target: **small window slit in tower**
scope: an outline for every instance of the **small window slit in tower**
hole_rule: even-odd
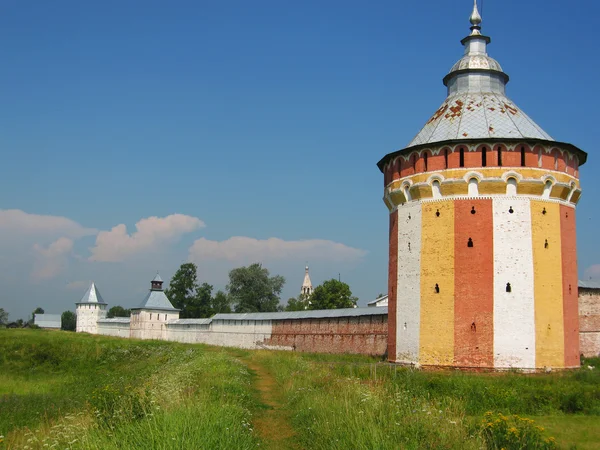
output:
[[[487,166],[487,151],[486,147],[483,147],[482,150],[482,166],[485,167]]]
[[[439,285],[436,282],[435,287],[435,292],[437,295],[440,291]]]
[[[476,214],[476,211],[474,205],[473,207],[472,205],[471,214]]]
[[[502,150],[500,146],[498,146],[497,151],[498,166],[502,166]]]
[[[464,148],[461,147],[459,151],[459,163],[460,167],[464,167]]]
[[[521,149],[521,166],[524,167],[525,167],[526,163],[525,165],[525,147],[522,146]]]
[[[514,212],[513,208],[512,207],[511,205],[509,208],[509,211],[507,211],[511,214],[515,213]]]
[[[472,238],[469,237],[467,246],[470,248],[472,248],[473,247],[473,243]]]
[[[409,241],[408,243],[408,247],[409,253],[411,250],[411,245]]]
[[[476,325],[474,321],[471,325],[471,331],[476,332]]]
[[[405,322],[404,325],[404,330],[408,329],[407,328],[407,322]]]
[[[545,207],[544,206],[542,213],[544,215],[546,215],[547,212]]]
[[[547,249],[549,248],[548,240],[546,239],[545,238],[544,248]]]
[[[570,217],[568,216],[568,212],[566,212],[565,215],[566,218]]]
[[[440,216],[440,212],[439,209],[437,209],[435,214],[437,218],[438,217]]]
[[[572,291],[571,287],[571,285],[570,283],[568,287],[569,293],[570,295]]]
[[[506,292],[512,292],[512,288],[510,283],[507,283],[506,286]]]

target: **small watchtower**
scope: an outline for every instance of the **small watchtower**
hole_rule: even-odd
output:
[[[97,322],[99,319],[106,318],[107,312],[107,304],[103,299],[99,291],[94,282],[92,282],[90,286],[80,301],[76,303],[76,332],[85,332],[93,334],[97,334],[98,329]]]
[[[162,289],[163,281],[158,273],[151,282],[151,289],[139,306],[131,309],[130,335],[132,338],[143,339],[164,339],[165,324],[169,320],[179,319],[179,309],[175,309]]]

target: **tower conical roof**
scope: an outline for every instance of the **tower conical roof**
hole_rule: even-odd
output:
[[[174,308],[162,288],[162,284],[163,282],[158,273],[151,282],[151,288],[149,292],[138,306],[131,309],[149,309],[165,311],[179,311],[178,309]]]
[[[78,303],[79,304],[91,303],[96,304],[106,304],[101,295],[94,282],[92,282],[90,286],[82,298]]]
[[[305,268],[305,274],[302,286],[302,288],[312,288],[312,285],[309,274],[309,268],[307,265]]]
[[[506,139],[514,139],[531,138],[549,141],[553,139],[505,95],[505,87],[509,79],[498,62],[487,54],[487,45],[491,42],[490,38],[481,34],[481,20],[476,1],[470,19],[472,33],[461,41],[465,48],[464,56],[454,64],[442,82],[449,88],[447,98],[408,145],[408,147],[454,140],[499,138]]]

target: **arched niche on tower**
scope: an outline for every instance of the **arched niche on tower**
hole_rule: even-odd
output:
[[[448,149],[445,147],[439,150],[435,154],[428,149],[425,151],[429,152],[428,161],[428,171],[432,172],[433,171],[438,171],[446,169],[446,165],[444,149]]]
[[[407,158],[403,157],[399,158],[400,162],[400,176],[401,178],[415,174],[415,170],[416,162],[418,157],[417,152],[411,152]]]
[[[451,169],[457,168],[461,168],[460,161],[461,163],[460,152],[460,148],[461,148],[465,149],[463,145],[458,145],[453,148],[448,154],[448,168]]]
[[[503,158],[507,151],[505,144],[495,144],[490,147],[489,155],[487,157],[487,167],[499,167],[503,166]]]

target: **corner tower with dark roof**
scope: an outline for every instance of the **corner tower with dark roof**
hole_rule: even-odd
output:
[[[406,148],[386,155],[377,165],[384,175],[384,201],[390,212],[389,259],[389,316],[388,357],[390,361],[425,365],[473,368],[512,368],[530,369],[579,367],[577,264],[575,226],[575,206],[580,198],[579,167],[586,159],[586,153],[571,144],[556,141],[506,96],[505,88],[509,78],[498,62],[486,54],[490,38],[481,34],[481,19],[476,2],[471,17],[471,33],[461,41],[465,48],[464,55],[443,79],[449,95]]]
[[[142,301],[139,306],[131,309],[130,334],[131,338],[146,339],[165,339],[164,335],[166,331],[165,326],[167,321],[171,320],[178,319],[180,310],[173,307],[162,287],[163,281],[158,273],[151,282],[151,288],[149,292]]]

